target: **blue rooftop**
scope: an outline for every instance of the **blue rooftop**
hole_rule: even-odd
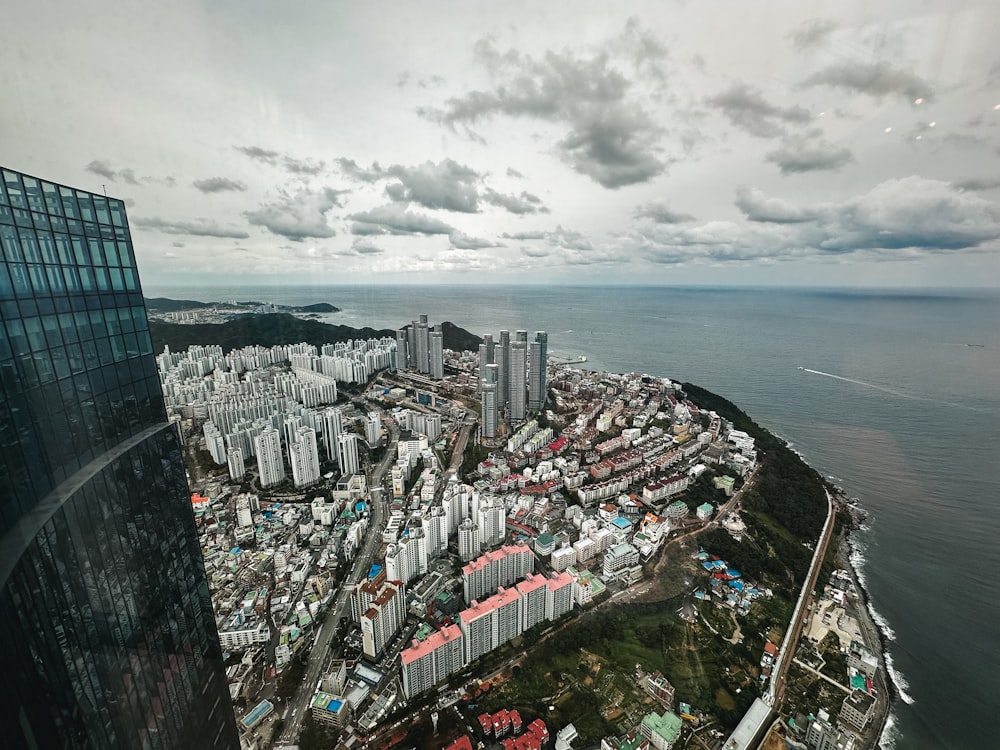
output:
[[[631,522],[626,519],[621,517],[616,517],[612,522],[615,526],[621,529],[627,529],[631,527]]]
[[[373,564],[370,569],[368,574],[368,578],[371,579],[375,578],[381,570],[381,566],[377,564]]]

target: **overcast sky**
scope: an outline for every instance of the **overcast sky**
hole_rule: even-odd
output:
[[[892,0],[680,2],[264,2],[260,0],[36,2],[11,3],[0,26],[0,164],[28,173],[125,199],[144,282],[214,283],[592,283],[997,286],[1000,267],[1000,2]]]

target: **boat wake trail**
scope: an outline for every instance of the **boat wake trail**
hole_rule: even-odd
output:
[[[908,393],[884,386],[856,379],[803,367],[798,367],[801,371],[873,389],[902,398],[914,400],[938,403],[960,409],[982,413],[990,413],[987,410],[959,403],[944,401],[926,396]]]
[[[908,398],[916,400],[932,400],[928,398],[905,393],[894,389],[860,380],[816,370],[802,367],[802,371],[862,386],[871,388],[904,398]]]

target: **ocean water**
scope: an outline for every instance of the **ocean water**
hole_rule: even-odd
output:
[[[146,288],[146,295],[204,300],[257,299],[295,305],[326,301],[344,309],[326,320],[350,325],[395,328],[425,312],[432,323],[448,320],[479,334],[507,329],[547,330],[550,354],[588,357],[588,368],[649,373],[694,382],[729,398],[769,429],[787,439],[815,468],[832,477],[870,513],[865,530],[857,535],[855,552],[879,622],[889,639],[892,673],[900,692],[882,745],[901,749],[996,747],[993,719],[1000,700],[1000,461],[1000,293],[963,291],[731,290],[664,288],[426,287],[368,287]]]

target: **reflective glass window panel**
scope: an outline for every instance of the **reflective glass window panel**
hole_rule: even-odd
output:
[[[5,264],[0,264],[0,299],[8,299],[12,297],[14,293],[13,284]]]
[[[14,227],[8,226],[0,226],[0,246],[2,249],[4,259],[11,261],[23,261],[24,258],[17,235],[17,231]]]
[[[33,223],[36,228],[46,230],[50,228],[50,224],[48,215],[40,212],[33,212],[31,213]]]
[[[96,239],[88,239],[87,243],[92,264],[96,266],[104,266],[105,264],[103,250],[100,241]]]
[[[72,244],[68,235],[61,233],[54,233],[53,238],[56,248],[58,262],[64,265],[72,265],[74,261]]]
[[[36,233],[41,254],[42,259],[45,263],[54,264],[60,262],[56,245],[55,239],[52,233],[47,231],[38,231]]]
[[[80,220],[81,216],[80,210],[76,200],[76,197],[73,191],[67,188],[60,188],[60,193],[65,214],[67,218],[71,219]]]
[[[97,221],[103,224],[110,224],[111,222],[107,199],[104,196],[94,195],[93,200]]]
[[[47,265],[46,270],[48,285],[53,294],[61,294],[65,292],[65,286],[61,267],[52,265]]]
[[[11,206],[23,209],[28,207],[23,188],[18,174],[7,170],[3,170],[4,179]]]
[[[29,209],[33,211],[45,211],[45,206],[40,184],[37,179],[23,175],[23,183]]]
[[[74,257],[77,264],[81,266],[89,266],[90,262],[85,240],[81,237],[77,236],[73,236],[71,239]]]
[[[24,254],[24,258],[28,263],[33,263],[41,262],[42,260],[38,241],[34,231],[21,229],[19,233],[21,249]]]
[[[22,263],[12,263],[8,265],[15,296],[27,295],[31,293],[31,286],[26,265]]]
[[[118,253],[115,242],[112,240],[104,240],[102,244],[107,265],[112,266],[120,266],[121,264],[118,257]]]
[[[103,315],[106,325],[107,330],[109,334],[117,334],[121,333],[121,328],[117,310],[113,308],[108,308],[103,311]]]
[[[93,269],[87,266],[83,266],[79,268],[82,291],[89,292],[96,291],[96,282]]]
[[[62,215],[63,211],[62,202],[60,198],[57,186],[51,183],[43,181],[41,186],[47,213],[55,215]]]
[[[103,268],[97,268],[95,271],[95,276],[97,281],[98,291],[110,291],[110,284],[107,269]]]
[[[112,222],[116,227],[122,227],[126,226],[125,213],[125,207],[121,200],[109,199],[109,206]]]
[[[91,194],[81,191],[75,191],[80,211],[80,217],[85,222],[96,222],[96,213],[93,204]]]
[[[81,287],[79,275],[77,269],[72,267],[63,267],[62,269],[66,290],[71,293],[78,293],[81,291]]]
[[[48,285],[44,266],[37,264],[29,264],[28,270],[32,288],[35,294],[42,295],[48,294]]]
[[[89,313],[90,323],[94,338],[99,338],[106,337],[108,333],[107,327],[105,322],[104,315],[102,310],[91,310]]]

